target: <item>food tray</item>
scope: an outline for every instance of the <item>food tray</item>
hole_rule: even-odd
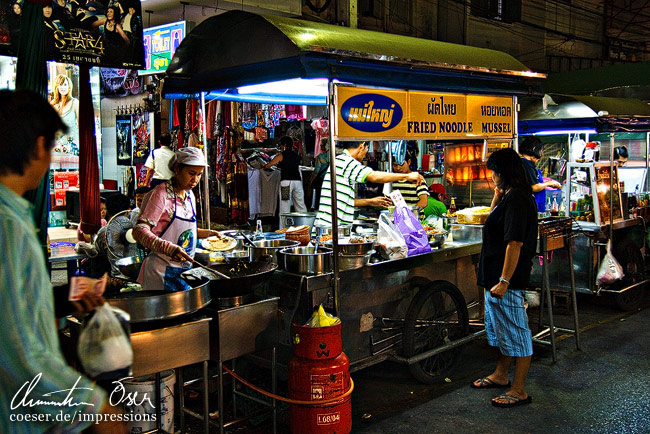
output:
[[[473,224],[480,225],[484,224],[487,219],[489,215],[489,208],[485,207],[475,207],[471,208],[467,208],[456,213],[458,224]]]

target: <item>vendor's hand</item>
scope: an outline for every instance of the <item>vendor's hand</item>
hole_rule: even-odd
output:
[[[496,197],[500,198],[499,199],[503,197],[504,191],[497,187],[495,187],[494,192]]]
[[[392,201],[390,198],[383,196],[380,196],[369,199],[370,205],[371,206],[386,208],[392,205]]]
[[[208,237],[212,237],[213,236],[218,238],[219,239],[223,238],[222,237],[222,234],[215,230],[213,230],[209,229],[208,231],[207,229]]]
[[[562,187],[560,183],[556,181],[552,180],[546,183],[547,185],[547,187],[559,189]]]
[[[411,172],[406,176],[406,180],[410,182],[415,183],[418,185],[420,185],[425,182],[425,181],[422,175],[421,175],[417,172]]]
[[[89,291],[85,291],[81,297],[78,301],[71,301],[76,310],[75,314],[80,315],[88,313],[95,309],[97,307],[103,305],[105,301],[103,297],[93,294]]]
[[[183,249],[179,246],[175,246],[177,247],[172,254],[171,258],[173,261],[180,262],[194,262],[193,258]]]
[[[504,282],[499,282],[490,289],[490,295],[498,299],[502,299],[506,292],[508,288],[507,284]]]

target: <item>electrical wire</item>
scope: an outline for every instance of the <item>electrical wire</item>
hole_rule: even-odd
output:
[[[347,391],[340,395],[335,397],[322,400],[309,400],[311,401],[297,400],[283,397],[269,392],[256,386],[244,379],[226,366],[224,364],[223,369],[232,376],[243,384],[255,391],[270,398],[291,404],[307,406],[315,406],[334,403],[349,396],[354,391],[354,382],[350,376],[350,387]]]

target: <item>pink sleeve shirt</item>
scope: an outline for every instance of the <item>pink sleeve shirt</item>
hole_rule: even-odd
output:
[[[141,211],[138,222],[134,228],[133,233],[134,238],[145,247],[159,253],[165,254],[169,256],[174,252],[176,245],[172,242],[161,239],[160,237],[174,215],[174,198],[176,197],[178,202],[178,206],[182,206],[181,199],[174,195],[170,180],[155,187],[150,193],[145,196],[141,207]],[[194,203],[193,197],[193,193],[190,191],[186,199]]]

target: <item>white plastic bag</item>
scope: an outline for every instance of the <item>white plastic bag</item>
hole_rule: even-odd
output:
[[[611,242],[608,240],[607,247],[607,251],[602,261],[597,274],[597,280],[600,285],[610,285],[624,277],[624,273],[622,267],[613,255],[611,251]]]
[[[381,214],[378,220],[377,242],[382,246],[382,252],[388,260],[404,258],[407,257],[408,249],[404,237],[400,232],[388,218],[385,214]]]
[[[79,358],[86,374],[91,378],[95,378],[101,374],[131,367],[133,359],[133,354],[130,341],[121,325],[117,315],[123,316],[128,321],[129,315],[122,310],[112,307],[107,303],[95,309],[95,313],[86,324],[80,334],[77,350]]]

